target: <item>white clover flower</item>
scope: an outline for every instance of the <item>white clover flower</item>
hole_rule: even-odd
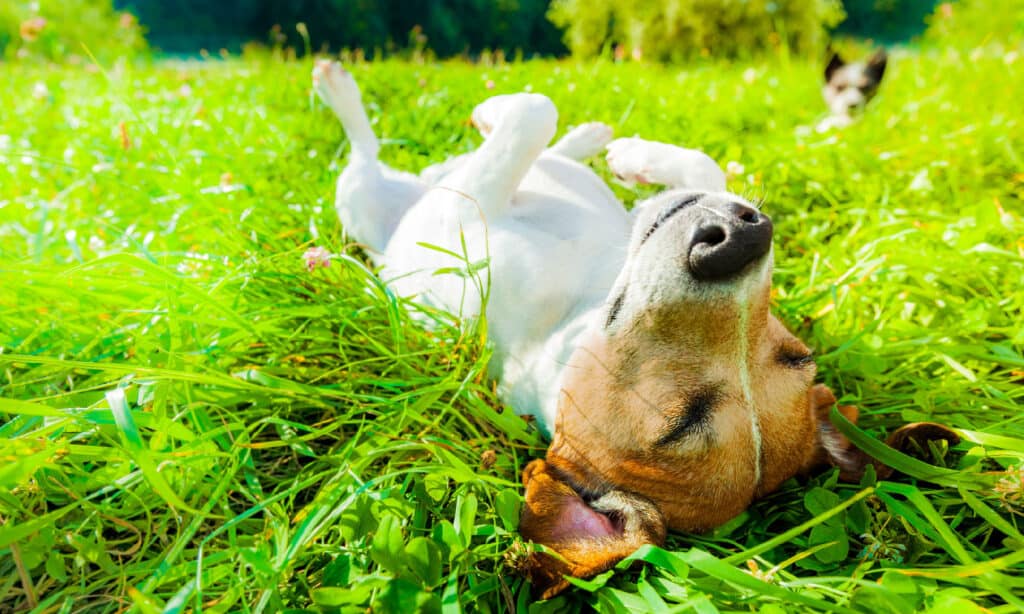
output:
[[[330,265],[332,255],[329,251],[322,247],[317,246],[309,249],[302,256],[308,272],[314,271],[318,266],[326,268]]]
[[[50,97],[51,93],[47,86],[44,82],[38,82],[33,85],[32,95],[35,99],[40,100],[44,100]]]
[[[741,175],[745,173],[745,166],[739,162],[734,160],[728,162],[726,166],[726,173],[729,179],[732,179]]]

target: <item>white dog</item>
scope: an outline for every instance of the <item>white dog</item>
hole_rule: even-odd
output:
[[[725,522],[790,477],[830,460],[852,478],[870,461],[834,429],[826,416],[836,401],[826,387],[813,384],[815,368],[808,349],[770,314],[772,221],[745,200],[727,192],[723,171],[702,152],[635,138],[610,141],[611,129],[600,124],[583,124],[546,150],[556,130],[557,112],[549,98],[535,94],[496,96],[476,107],[471,118],[486,139],[476,151],[427,170],[419,177],[389,169],[377,160],[378,145],[353,78],[336,63],[320,62],[313,71],[315,90],[341,121],[352,145],[349,161],[337,184],[337,211],[346,230],[363,243],[394,291],[469,318],[485,313],[495,352],[490,365],[503,399],[520,413],[533,415],[552,442],[545,459],[532,461],[524,471],[526,494],[520,528],[522,535],[559,553],[558,557],[536,554],[525,568],[541,596],[550,596],[568,585],[562,575],[589,576],[609,568],[643,543],[662,543],[667,529],[706,530]],[[599,152],[607,142],[609,168],[624,180],[664,185],[667,190],[627,211],[597,175],[578,160]],[[843,414],[855,420],[856,408],[846,407]]]
[[[700,152],[634,138],[611,141],[611,128],[597,122],[580,126],[546,150],[556,130],[557,112],[551,101],[542,95],[522,94],[492,97],[474,109],[472,120],[486,139],[477,151],[424,170],[420,177],[390,169],[376,159],[379,145],[363,108],[357,83],[338,63],[324,63],[314,69],[315,90],[341,121],[351,142],[350,159],[337,184],[337,211],[345,229],[365,246],[394,291],[467,318],[480,314],[482,289],[465,275],[435,275],[436,271],[488,262],[490,283],[487,318],[496,353],[489,364],[504,399],[520,414],[532,414],[548,437],[554,429],[562,370],[587,330],[604,322],[610,290],[636,276],[636,289],[656,281],[659,267],[676,264],[651,262],[652,269],[635,271],[637,263],[624,269],[636,211],[631,216],[597,175],[578,161],[608,148],[608,164],[624,180],[665,185],[671,188],[723,192],[726,176],[712,159]],[[637,309],[635,302],[649,300],[638,292],[621,297],[619,310],[627,314]],[[723,198],[710,198],[700,205],[712,217],[731,214],[717,211]],[[742,211],[760,220],[764,218],[746,203]],[[770,246],[770,223],[761,254]]]

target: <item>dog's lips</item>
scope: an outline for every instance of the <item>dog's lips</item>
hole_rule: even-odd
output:
[[[745,276],[752,273],[764,260],[768,252],[765,252],[758,255],[743,265],[734,272],[719,278],[714,278],[708,279],[698,278],[698,281],[706,284],[723,283],[732,283]],[[697,245],[688,250],[683,259],[685,267],[695,276],[699,266],[695,261],[700,259],[703,255],[703,246]]]

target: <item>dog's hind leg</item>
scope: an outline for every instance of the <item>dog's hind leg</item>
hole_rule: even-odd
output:
[[[462,164],[440,179],[436,187],[439,191],[448,193],[447,199],[470,199],[485,217],[501,213],[508,208],[522,179],[552,138],[557,126],[557,111],[550,99],[542,95],[522,93],[492,97],[477,106],[473,113],[473,121],[486,137],[484,142],[478,149],[467,156]]]
[[[341,122],[351,145],[348,164],[338,179],[335,206],[343,227],[354,238],[365,245],[374,257],[383,253],[391,236],[405,212],[423,195],[427,187],[414,175],[394,170],[378,161],[379,144],[362,104],[359,89],[353,77],[336,62],[319,61],[313,71],[313,86],[320,98],[330,107]]]
[[[474,121],[487,136],[479,148],[463,157],[461,163],[439,179],[401,221],[388,247],[386,265],[383,274],[398,295],[418,297],[424,302],[464,317],[479,315],[490,289],[490,272],[501,264],[489,263],[490,256],[505,260],[517,257],[508,252],[508,243],[492,254],[489,230],[509,223],[509,213],[521,182],[555,133],[558,113],[549,98],[533,94],[516,94],[491,98],[477,107],[473,115]],[[500,275],[503,283],[515,283]],[[494,234],[497,240],[506,233]]]
[[[726,191],[726,176],[715,161],[702,152],[634,137],[616,139],[607,145],[607,161],[614,174],[622,180],[644,184],[656,184],[675,189],[690,189],[706,191]]]
[[[601,152],[612,139],[613,132],[611,127],[601,122],[590,122],[575,127],[548,149],[546,153],[555,153],[578,161],[582,161]]]
[[[554,153],[578,161],[582,161],[601,152],[612,139],[613,132],[611,127],[601,122],[589,122],[575,127],[542,154]],[[463,164],[471,154],[464,154],[433,165],[422,170],[419,176],[427,185],[435,185],[445,176]],[[477,124],[481,132],[485,137],[489,135],[492,127]]]

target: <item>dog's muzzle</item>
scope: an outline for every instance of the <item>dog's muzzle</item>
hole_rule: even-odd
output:
[[[774,227],[769,217],[747,205],[733,202],[715,206],[720,215],[698,221],[693,227],[688,250],[688,262],[691,273],[696,279],[704,281],[717,281],[732,278],[744,270],[747,266],[763,257],[770,250]]]

